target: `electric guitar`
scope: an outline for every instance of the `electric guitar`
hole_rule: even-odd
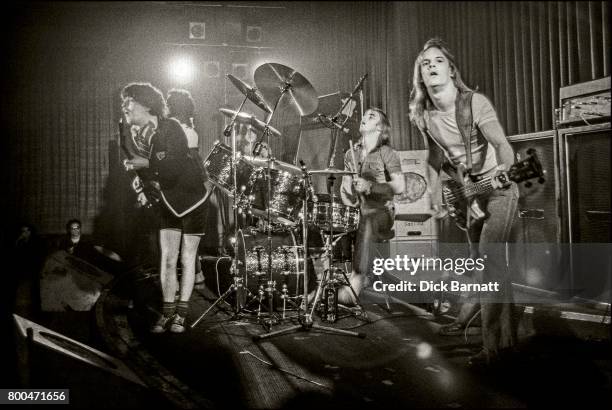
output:
[[[156,182],[144,176],[142,172],[134,170],[129,172],[133,175],[131,186],[136,194],[137,203],[137,207],[142,208],[154,208],[161,200],[161,196],[160,191]],[[126,158],[124,161],[125,166],[125,161],[133,159],[135,157],[131,150],[127,148],[125,129],[123,118],[121,118],[119,122],[119,128],[120,146]]]
[[[479,197],[499,188],[506,186],[512,181],[518,183],[537,178],[539,183],[544,183],[544,173],[540,162],[534,149],[529,149],[527,158],[512,165],[510,169],[494,176],[483,177],[478,179],[464,173],[463,169],[459,167],[455,178],[442,182],[442,193],[443,207],[455,209],[451,214],[459,228],[465,231],[468,227],[468,218],[470,219],[469,224],[487,217],[479,203]],[[526,186],[531,186],[531,182],[527,182]]]

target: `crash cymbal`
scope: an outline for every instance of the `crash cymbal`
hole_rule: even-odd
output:
[[[243,112],[239,112],[236,118],[236,121],[243,124],[250,125],[258,131],[262,133],[265,128],[265,123],[257,119],[254,115]],[[219,111],[231,119],[236,113],[236,111],[224,108],[219,109]],[[273,127],[270,126],[268,127],[273,136],[281,137],[281,133]]]
[[[231,74],[228,74],[227,76],[229,80],[233,83],[236,88],[252,102],[266,112],[271,113],[272,109],[268,106],[260,92],[256,89],[250,86],[242,81]]]
[[[273,107],[286,87],[287,90],[279,101],[277,109],[291,107],[297,110],[301,116],[311,115],[317,108],[318,104],[317,92],[304,76],[289,67],[276,63],[265,63],[257,68],[254,75],[255,83],[269,106]]]
[[[332,168],[327,168],[327,169],[308,171],[309,174],[314,175],[353,175],[358,173],[348,170],[343,170]]]
[[[280,161],[275,160],[271,162],[271,169],[276,169],[286,171],[295,174],[301,173],[301,169],[294,165]],[[265,158],[255,158],[257,157],[243,155],[242,158],[244,160],[248,163],[256,167],[268,168],[268,160]]]

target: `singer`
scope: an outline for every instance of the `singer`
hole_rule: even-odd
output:
[[[360,125],[361,140],[353,148],[345,153],[345,168],[358,173],[356,177],[343,176],[341,190],[341,199],[346,206],[360,206],[361,216],[355,244],[355,251],[353,257],[353,271],[349,278],[351,285],[357,294],[371,282],[372,265],[376,252],[376,244],[388,240],[394,236],[392,229],[394,217],[392,198],[405,190],[405,185],[398,154],[389,145],[391,127],[387,115],[379,108],[370,108],[365,112]],[[349,289],[342,288],[339,292],[338,299],[346,304],[356,303]]]

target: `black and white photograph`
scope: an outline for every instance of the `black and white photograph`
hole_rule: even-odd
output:
[[[612,265],[611,192],[612,173],[610,3],[602,1],[11,1],[2,3],[1,195],[2,342],[0,404],[67,405],[74,408],[205,409],[610,408],[612,388],[610,314]]]

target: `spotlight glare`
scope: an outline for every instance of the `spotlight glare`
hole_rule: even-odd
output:
[[[180,83],[187,83],[191,81],[193,76],[193,65],[190,59],[186,57],[182,57],[184,58],[179,58],[171,62],[169,66],[169,74],[171,78]]]
[[[420,342],[416,347],[417,353],[416,351],[416,356],[421,359],[427,359],[432,356],[433,350],[433,349],[431,345],[425,342]]]

